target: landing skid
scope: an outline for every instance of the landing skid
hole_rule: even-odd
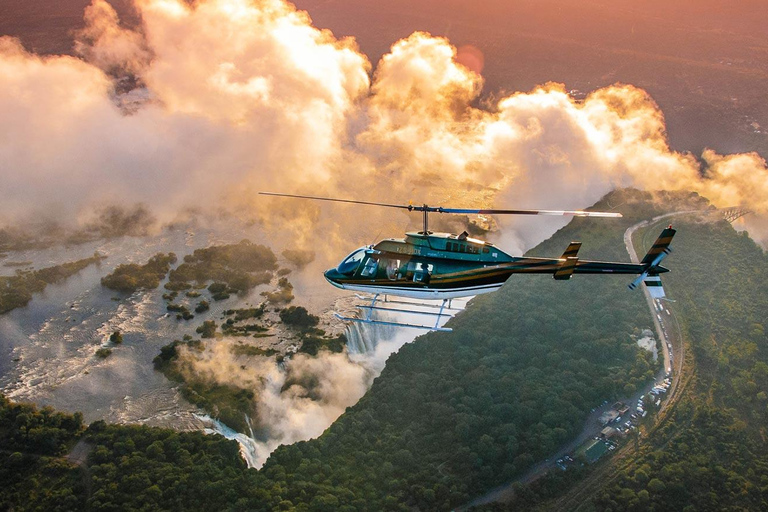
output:
[[[449,318],[454,316],[449,311],[459,312],[461,309],[451,308],[451,299],[443,299],[441,304],[426,304],[395,300],[393,301],[388,300],[386,295],[380,300],[380,294],[375,294],[370,300],[370,304],[360,304],[354,306],[364,312],[362,318],[352,317],[346,317],[334,312],[334,314],[339,320],[360,323],[419,329],[442,332],[451,332],[453,329],[439,326],[440,320],[447,317]],[[385,311],[435,317],[435,321],[434,325],[429,325],[405,323],[391,321],[377,320],[373,318],[374,311]],[[438,309],[438,312],[422,311],[413,309],[393,308],[381,306],[377,306],[377,301],[381,304],[390,304],[405,305]],[[356,294],[357,297],[362,300],[369,300],[369,298]]]

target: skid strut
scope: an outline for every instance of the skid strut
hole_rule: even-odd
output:
[[[347,317],[334,312],[334,314],[339,320],[361,323],[429,330],[430,331],[449,332],[453,329],[439,326],[440,320],[447,317],[449,318],[454,315],[447,311],[460,311],[460,309],[452,308],[451,299],[443,299],[440,305],[434,304],[426,304],[403,301],[396,301],[388,300],[386,294],[381,301],[377,292],[370,300],[370,304],[365,304],[355,305],[356,308],[360,309],[363,313],[361,318],[353,317]],[[428,325],[416,324],[391,321],[377,320],[373,318],[374,311],[387,311],[395,313],[400,313],[417,315],[435,317],[435,323]],[[438,309],[438,312],[415,310],[417,309],[394,308],[381,306],[377,306],[377,301],[381,304],[393,304]],[[362,300],[368,300],[368,298],[357,294],[355,295]]]

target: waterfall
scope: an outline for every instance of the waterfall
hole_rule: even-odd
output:
[[[358,322],[350,322],[345,329],[345,335],[347,339],[347,350],[350,355],[360,355],[373,352],[376,347],[377,341],[375,336],[372,336],[372,324],[365,324]]]
[[[250,418],[247,413],[244,413],[244,417],[245,421],[248,426],[250,434],[251,439],[255,440],[255,435],[252,427],[252,423]]]
[[[368,355],[372,355],[381,341],[392,339],[395,335],[398,328],[393,326],[358,322],[349,322],[345,329],[345,335],[347,339],[347,348],[348,352],[351,356]]]
[[[257,468],[260,466],[259,461],[259,447],[252,430],[250,418],[246,415],[245,418],[250,430],[250,436],[237,432],[218,420],[206,415],[195,415],[202,421],[210,426],[210,428],[205,428],[203,432],[220,434],[227,439],[234,440],[239,444],[241,455],[246,462],[249,468]]]
[[[403,331],[410,333],[411,340],[427,331],[422,331],[389,325],[374,324],[358,322],[350,322],[345,329],[345,334],[347,338],[347,349],[350,356],[372,355],[382,341],[395,339]],[[375,313],[374,319],[403,323],[408,323],[425,325],[435,321],[434,319],[424,321],[426,317],[402,312],[387,312],[380,310]],[[437,312],[429,307],[432,303],[426,303],[421,304],[414,299],[410,305],[414,311]],[[455,299],[452,306],[455,310],[464,308],[471,297]],[[447,321],[448,317],[444,317],[439,324],[442,325]],[[362,313],[356,312],[360,318]]]

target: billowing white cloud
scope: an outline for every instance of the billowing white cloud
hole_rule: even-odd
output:
[[[86,27],[79,32],[76,49],[82,59],[63,56],[41,57],[25,52],[15,40],[3,37],[0,43],[0,113],[7,128],[0,136],[3,189],[1,218],[7,221],[53,208],[58,218],[72,218],[95,204],[146,202],[165,219],[190,206],[212,213],[224,208],[260,219],[268,228],[287,227],[304,244],[318,227],[332,241],[341,227],[350,231],[334,242],[368,231],[371,223],[406,219],[380,212],[365,212],[366,227],[347,226],[354,215],[331,221],[315,205],[266,201],[254,193],[264,189],[332,194],[363,198],[551,208],[584,207],[618,184],[651,189],[691,189],[703,193],[719,205],[746,204],[765,212],[766,164],[756,155],[703,155],[705,170],[693,156],[672,151],[667,143],[662,112],[645,92],[626,84],[597,90],[582,102],[573,101],[559,84],[546,84],[530,92],[511,94],[490,110],[476,107],[483,77],[458,63],[450,41],[419,32],[395,43],[369,79],[370,65],[351,39],[337,40],[330,32],[313,27],[308,16],[282,0],[202,0],[191,5],[181,0],[136,0],[142,23],[139,30],[124,29],[106,0],[94,0],[85,13]],[[125,94],[125,76],[130,76],[142,87]]]

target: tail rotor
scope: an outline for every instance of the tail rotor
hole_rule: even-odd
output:
[[[648,289],[653,298],[664,298],[665,294],[659,274],[669,271],[664,267],[660,266],[661,261],[672,251],[670,244],[676,232],[671,225],[664,229],[652,246],[641,262],[643,269],[642,273],[631,283],[627,286],[630,290],[634,290],[643,282]]]

